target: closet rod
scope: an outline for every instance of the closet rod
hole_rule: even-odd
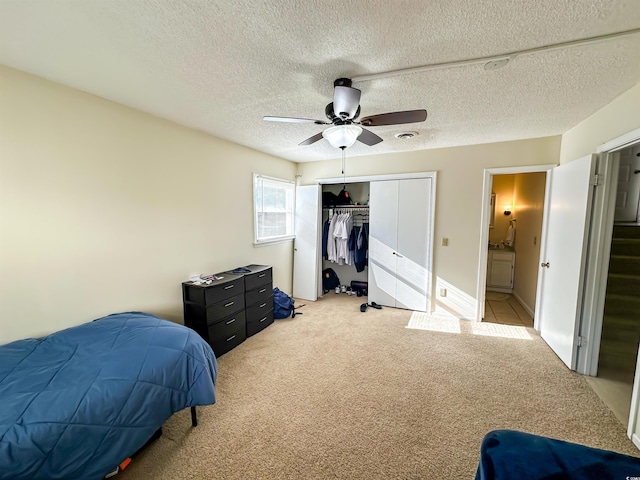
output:
[[[323,207],[323,210],[336,209],[369,209],[369,205],[345,205],[341,206]]]

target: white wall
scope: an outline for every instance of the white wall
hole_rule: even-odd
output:
[[[20,338],[44,334],[116,312],[141,309],[182,323],[181,283],[194,273],[212,273],[251,263],[271,264],[274,268],[274,284],[287,292],[291,290],[292,243],[253,247],[252,172],[294,180],[296,164],[263,154],[61,85],[8,68],[0,67],[0,343]]]
[[[560,158],[560,163],[566,163],[596,152],[598,146],[633,130],[640,128],[640,82],[632,88],[616,98],[610,103],[562,135]]]
[[[559,157],[560,137],[548,137],[527,140],[392,154],[373,155],[364,157],[350,158],[347,149],[347,169],[351,176],[430,171],[438,171],[435,221],[434,276],[438,287],[448,288],[447,297],[436,297],[436,312],[447,313],[463,318],[475,319],[479,254],[483,180],[483,169],[513,166],[520,166],[557,163]],[[338,177],[341,171],[341,161],[337,159],[332,161],[303,163],[298,166],[302,184],[314,184],[316,179]],[[449,247],[441,247],[441,237],[449,238]]]

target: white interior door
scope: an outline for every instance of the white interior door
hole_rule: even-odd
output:
[[[296,191],[295,220],[294,260],[293,265],[293,297],[313,301],[317,300],[319,275],[318,264],[319,223],[320,185],[312,185],[308,186],[297,186]]]
[[[540,256],[542,264],[540,268],[541,281],[539,311],[541,336],[560,358],[570,369],[575,370],[578,349],[577,342],[584,277],[586,253],[593,194],[593,177],[595,173],[596,155],[590,155],[555,168],[552,172],[549,217],[546,231],[545,252]]]
[[[430,279],[431,223],[431,186],[432,180],[428,178],[400,180],[398,186],[398,233],[397,238],[396,303],[397,307],[426,312],[430,311]]]
[[[396,282],[398,234],[398,198],[399,180],[389,180],[387,181],[375,181],[370,183],[370,215],[368,281],[368,300],[377,304],[394,307],[396,306]]]
[[[638,218],[638,211],[640,200],[640,155],[640,145],[631,148],[623,149],[620,153],[618,183],[616,196],[615,215],[615,221],[620,222],[635,222]]]

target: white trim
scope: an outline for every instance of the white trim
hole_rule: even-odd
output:
[[[400,174],[367,175],[363,176],[343,177],[337,177],[320,179],[316,179],[316,184],[329,184],[352,183],[391,180],[413,179],[422,178],[435,178],[436,171],[424,172]]]
[[[484,311],[486,284],[488,250],[490,209],[490,197],[491,195],[493,175],[513,174],[532,173],[543,172],[547,173],[546,178],[545,193],[540,251],[540,256],[542,256],[545,246],[544,241],[549,210],[549,195],[553,168],[557,165],[551,164],[545,164],[543,165],[537,165],[514,167],[504,167],[484,169],[483,180],[483,191],[481,199],[482,203],[479,254],[478,274],[477,279],[477,294],[476,321],[481,322],[484,316]],[[536,295],[536,310],[538,310],[539,300],[540,295]],[[534,314],[532,316],[534,319],[534,328],[539,331]],[[540,292],[540,274],[538,278],[537,292]]]
[[[273,181],[284,183],[296,184],[296,182],[294,181],[284,179],[260,174],[253,172],[253,177],[255,182],[255,178],[261,178]]]
[[[579,352],[578,357],[577,372],[593,376],[597,375],[606,293],[607,282],[601,280],[608,277],[615,211],[619,158],[619,154],[615,152],[611,154],[604,153],[598,154],[598,162],[597,171],[598,177],[605,180],[595,189],[589,237],[587,271],[593,270],[593,274],[587,273],[585,280],[580,330],[579,335],[587,340],[587,345]]]
[[[635,446],[639,449],[640,449],[640,439],[637,435],[633,434],[631,437],[631,439]]]
[[[253,172],[252,175],[252,200],[253,220],[254,226],[253,231],[254,235],[253,242],[254,247],[274,244],[293,240],[295,238],[294,231],[295,231],[294,218],[291,219],[291,233],[284,235],[273,237],[258,238],[258,218],[256,206],[256,184],[258,179],[281,183],[291,187],[292,191],[291,207],[292,209],[291,214],[293,218],[295,214],[295,208],[296,182],[279,178],[264,175]]]
[[[275,239],[271,240],[267,239],[258,241],[254,240],[253,245],[256,247],[266,246],[275,244],[279,243],[290,242],[294,240],[295,239],[295,235],[292,235],[288,236],[278,237]]]
[[[619,137],[602,144],[596,148],[596,153],[610,152],[624,148],[640,140],[640,128],[629,132]]]
[[[640,444],[636,442],[638,438],[634,432],[637,421],[640,408],[640,355],[638,355],[634,379],[630,409],[629,422],[627,428],[627,436],[632,439],[638,448],[640,449]]]

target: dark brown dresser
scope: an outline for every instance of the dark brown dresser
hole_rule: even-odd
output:
[[[182,283],[184,314],[184,323],[202,336],[209,344],[218,358],[244,341],[247,335],[247,326],[245,312],[245,278],[242,274],[223,273],[215,275],[219,278],[210,284],[195,285],[191,282]]]
[[[255,265],[253,264],[243,267],[251,272],[244,274],[247,333],[247,336],[251,336],[259,332],[274,322],[273,311],[273,290],[272,267],[263,265]]]

